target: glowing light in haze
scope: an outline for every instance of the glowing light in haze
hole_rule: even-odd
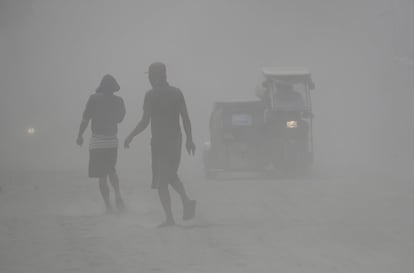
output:
[[[35,128],[31,127],[27,129],[27,133],[28,135],[32,135],[36,133],[36,132]]]

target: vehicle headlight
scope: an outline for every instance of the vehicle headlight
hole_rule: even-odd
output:
[[[36,132],[35,128],[31,127],[26,129],[28,130],[26,131],[28,135],[34,135]]]
[[[289,128],[297,128],[298,126],[298,122],[293,120],[294,121],[287,121],[286,123],[286,127]]]

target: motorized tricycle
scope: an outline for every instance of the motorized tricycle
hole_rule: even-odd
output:
[[[205,175],[210,178],[221,172],[248,171],[266,171],[275,172],[285,175],[292,175],[302,173],[310,168],[313,162],[313,142],[312,123],[313,117],[310,90],[314,88],[310,73],[306,69],[300,68],[263,68],[262,73],[262,78],[256,92],[259,100],[245,101],[215,102],[210,119],[210,140],[204,144],[203,159]]]

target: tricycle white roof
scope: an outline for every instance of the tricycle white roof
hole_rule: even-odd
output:
[[[304,67],[263,67],[262,70],[263,74],[268,77],[269,76],[310,76],[310,73],[308,69]]]

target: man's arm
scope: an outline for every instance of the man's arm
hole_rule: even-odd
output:
[[[129,134],[124,143],[124,147],[129,149],[129,145],[131,141],[132,141],[134,137],[144,131],[147,127],[150,121],[150,117],[148,113],[144,112],[142,119],[140,121],[133,131]]]
[[[143,113],[143,115],[140,121],[135,128],[128,136],[125,140],[124,143],[124,147],[129,149],[129,145],[135,136],[139,134],[145,130],[149,124],[150,120],[150,106],[149,97],[147,93],[144,100]]]
[[[123,100],[121,97],[120,102],[120,104],[118,123],[120,123],[124,120],[126,113],[125,105]]]
[[[83,144],[83,135],[87,127],[88,127],[89,121],[92,117],[92,99],[91,97],[89,98],[84,111],[83,114],[78,133],[78,136],[76,141],[79,146],[82,146]]]
[[[83,119],[80,124],[77,140],[78,141],[76,141],[79,146],[82,146],[83,144],[83,135],[85,131],[88,126],[89,122],[89,120],[85,120]]]
[[[182,120],[184,129],[186,136],[186,147],[187,151],[190,155],[194,155],[196,147],[193,141],[192,134],[192,129],[190,120],[185,101],[184,97],[181,92],[180,92],[182,103],[181,101],[181,106],[180,113]]]

